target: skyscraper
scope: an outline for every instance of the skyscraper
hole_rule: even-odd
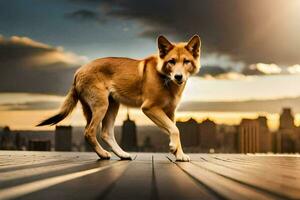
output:
[[[129,114],[128,112],[127,114],[127,118],[123,123],[122,129],[121,144],[122,148],[126,151],[136,151],[138,150],[137,141],[137,135],[136,126],[134,121],[130,119]]]
[[[259,141],[260,125],[258,120],[252,119],[242,119],[242,120],[239,126],[238,135],[238,142],[239,152],[242,153],[252,153],[259,152]]]
[[[295,128],[294,122],[294,118],[292,113],[291,108],[283,108],[283,110],[280,116],[280,124],[279,128],[280,130],[287,129],[291,129]]]
[[[5,126],[1,132],[0,130],[0,149],[3,150],[14,150],[15,148],[14,142],[14,138],[10,129],[7,125],[6,128]]]
[[[294,124],[294,117],[292,113],[291,108],[283,108],[283,110],[280,116],[280,122],[279,129],[276,134],[276,146],[275,148],[276,152],[281,153],[293,153],[298,151],[297,146],[299,146],[300,144],[299,139],[299,135],[297,134],[296,127]]]
[[[56,126],[55,133],[55,151],[72,151],[72,126]]]
[[[257,120],[259,123],[259,152],[264,153],[271,152],[272,150],[272,134],[269,129],[267,123],[267,118],[264,116],[259,116],[257,119]]]

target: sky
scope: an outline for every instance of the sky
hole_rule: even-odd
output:
[[[29,129],[43,117],[55,113],[71,84],[73,75],[78,67],[96,58],[108,56],[130,57],[139,59],[157,53],[156,39],[158,35],[163,34],[173,42],[186,41],[195,34],[199,35],[202,41],[201,54],[201,72],[188,81],[178,116],[182,118],[193,116],[201,120],[209,116],[220,123],[238,123],[241,117],[255,117],[259,114],[268,115],[274,122],[273,127],[277,126],[276,122],[282,107],[291,106],[297,115],[300,110],[295,102],[300,95],[300,36],[300,0],[253,0],[249,1],[231,0],[224,1],[220,0],[168,0],[162,1],[118,0],[15,0],[13,1],[0,1],[0,126],[8,125],[20,129],[24,128]],[[251,105],[261,101],[275,105],[266,109],[263,105],[250,110]],[[143,124],[151,123],[146,119],[138,120],[142,114],[132,109],[132,115],[137,116],[138,123]],[[65,123],[78,124],[84,123],[80,117],[74,117]],[[123,109],[117,123],[121,124],[126,115]],[[246,101],[237,109],[235,102]],[[225,104],[228,110],[221,109]],[[280,104],[273,102],[276,98]],[[297,117],[296,123],[300,123]]]

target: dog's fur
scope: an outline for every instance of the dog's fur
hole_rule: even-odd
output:
[[[130,154],[122,150],[115,140],[114,131],[114,124],[120,104],[135,107],[140,107],[145,114],[158,126],[168,134],[170,138],[169,148],[171,152],[175,155],[177,160],[184,161],[190,161],[189,155],[184,154],[181,145],[179,131],[175,124],[174,114],[187,80],[189,76],[198,72],[200,67],[200,46],[201,44],[199,36],[195,35],[186,43],[171,44],[165,37],[161,36],[157,38],[159,53],[157,56],[152,56],[142,60],[137,60],[126,58],[120,58],[112,57],[97,59],[85,65],[78,69],[74,77],[74,82],[59,113],[52,117],[41,122],[38,126],[49,125],[53,125],[64,119],[73,109],[79,100],[82,105],[84,115],[87,121],[84,135],[86,139],[100,157],[104,159],[109,159],[112,155],[101,147],[96,138],[96,133],[99,125],[102,121],[101,138],[110,146],[115,154],[123,159],[131,159]]]

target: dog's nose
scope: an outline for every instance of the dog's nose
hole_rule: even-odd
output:
[[[176,81],[181,82],[183,77],[181,74],[176,74],[174,77]]]

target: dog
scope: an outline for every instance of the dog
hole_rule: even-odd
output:
[[[186,43],[172,43],[162,35],[157,38],[158,54],[141,60],[126,58],[115,57],[99,58],[83,66],[76,71],[73,84],[67,95],[59,113],[41,122],[36,126],[52,125],[56,124],[68,116],[76,105],[79,100],[82,105],[83,113],[87,122],[84,134],[85,138],[101,159],[109,159],[112,155],[100,146],[96,138],[98,128],[101,122],[101,139],[110,146],[115,154],[122,159],[131,159],[131,155],[123,150],[116,142],[114,134],[114,124],[119,108],[120,104],[132,107],[138,107],[142,109],[143,113],[153,121],[160,128],[169,135],[170,142],[169,143],[170,152],[174,154],[177,161],[190,161],[189,156],[184,153],[181,145],[180,134],[175,121],[175,112],[178,105],[187,81],[190,76],[197,73],[200,68],[200,53],[201,41],[199,35],[195,35]]]

